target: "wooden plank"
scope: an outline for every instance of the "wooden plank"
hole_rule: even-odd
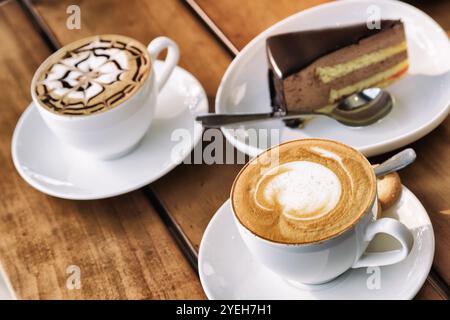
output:
[[[433,266],[448,286],[450,283],[450,258],[449,254],[450,240],[450,168],[448,164],[450,163],[450,116],[443,123],[430,134],[410,146],[415,149],[418,157],[414,164],[402,170],[401,175],[404,184],[421,200],[429,215],[433,225],[436,241],[434,262]]]
[[[242,166],[240,165],[206,165],[182,165],[178,167],[163,178],[153,184],[152,188],[168,212],[173,215],[194,248],[198,251],[199,247],[204,231],[213,215],[229,196],[229,192],[233,181]]]
[[[419,0],[406,0],[406,2],[418,8],[426,13],[439,23],[444,30],[450,30],[450,1],[442,1],[436,0],[432,1],[428,0],[429,1]]]
[[[248,0],[244,1],[238,0],[221,0],[217,1],[205,0],[191,0],[196,3],[224,34],[235,47],[240,50],[251,40],[257,35],[275,23],[293,14],[311,7],[331,1],[332,0],[304,0],[300,1],[284,0],[272,1],[274,0]]]
[[[438,289],[437,289],[427,281],[418,293],[415,298],[417,300],[445,300],[439,293]]]
[[[16,1],[12,1],[0,6],[0,64],[3,70],[0,74],[0,139],[2,143],[0,147],[0,253],[0,260],[19,298],[30,299],[68,299],[81,298],[88,299],[205,298],[197,277],[178,248],[159,216],[150,205],[141,191],[107,200],[79,202],[62,200],[47,196],[31,188],[17,174],[12,163],[10,151],[11,136],[18,118],[30,101],[29,86],[34,71],[50,52]],[[66,282],[68,278],[67,269],[71,264],[80,267],[81,288],[73,290],[67,289]]]
[[[248,0],[244,1],[236,0],[220,0],[216,1],[206,0],[185,0],[190,6],[194,7],[197,13],[210,20],[207,24],[212,24],[224,35],[225,41],[229,41],[232,45],[238,49],[242,49],[248,42],[261,32],[277,22],[289,16],[298,12],[314,6],[333,1],[334,0],[305,0],[301,1],[283,0],[276,1],[270,0]],[[450,1],[434,1],[410,0],[405,1],[417,7],[425,12],[435,19],[445,30],[450,30]]]

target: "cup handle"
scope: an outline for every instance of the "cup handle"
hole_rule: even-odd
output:
[[[167,48],[168,52],[167,56],[165,60],[162,72],[158,75],[156,83],[157,88],[158,92],[163,88],[167,80],[177,64],[179,59],[179,49],[177,45],[174,41],[167,37],[158,37],[151,41],[147,48],[150,56],[153,62],[156,60],[161,51]]]
[[[364,241],[370,241],[379,233],[385,233],[394,237],[402,245],[402,249],[383,252],[371,253],[366,252],[353,264],[352,268],[369,267],[389,265],[399,262],[406,258],[410,252],[412,248],[414,240],[412,233],[403,223],[391,218],[383,218],[373,222],[367,226],[364,236]]]

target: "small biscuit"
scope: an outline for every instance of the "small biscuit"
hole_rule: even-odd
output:
[[[401,183],[400,177],[397,172],[394,172],[377,179],[378,198],[380,202],[382,209],[385,210],[389,208],[399,200],[401,193],[402,188]]]

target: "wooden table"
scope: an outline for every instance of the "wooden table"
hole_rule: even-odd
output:
[[[60,46],[85,36],[104,33],[118,33],[132,36],[145,44],[158,35],[168,35],[179,44],[181,51],[180,65],[195,75],[203,85],[213,106],[214,96],[224,72],[236,53],[251,39],[270,25],[289,15],[326,1],[316,0],[293,1],[253,0],[152,0],[110,1],[52,0],[12,1],[0,4],[0,139],[0,260],[18,297],[25,299],[156,299],[205,299],[197,274],[197,253],[203,232],[214,212],[227,199],[230,186],[241,165],[181,165],[162,178],[143,189],[110,199],[94,201],[71,201],[54,198],[36,191],[20,178],[13,166],[10,150],[11,137],[18,118],[30,102],[29,84],[36,68],[49,54]],[[448,299],[450,279],[450,160],[450,117],[428,136],[413,144],[419,156],[416,163],[402,172],[403,181],[423,202],[433,223],[436,239],[436,252],[432,270],[417,299]],[[446,30],[450,30],[450,3],[446,1],[416,1],[418,6],[433,16]],[[66,29],[66,7],[75,3],[81,7],[81,30]],[[81,289],[68,290],[66,268],[75,264],[81,269]],[[373,160],[381,161],[389,155],[384,155]]]

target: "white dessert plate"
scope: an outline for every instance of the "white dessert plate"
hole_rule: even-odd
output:
[[[111,197],[137,189],[154,181],[170,171],[186,157],[201,138],[203,128],[194,119],[194,114],[208,111],[208,101],[204,90],[194,76],[177,66],[159,96],[154,119],[148,132],[135,150],[121,158],[107,161],[91,159],[82,154],[63,145],[46,126],[33,103],[23,113],[16,126],[12,141],[12,157],[16,168],[25,181],[35,188],[47,194],[61,198],[85,200]],[[155,64],[156,74],[163,65],[158,60]],[[189,138],[180,140],[180,136]]]
[[[383,119],[376,123],[366,127],[354,128],[345,126],[331,119],[318,116],[307,122],[303,129],[293,129],[286,127],[281,120],[269,120],[222,127],[225,137],[239,150],[254,157],[266,148],[288,140],[313,137],[335,139],[355,147],[368,157],[387,152],[410,143],[426,135],[443,121],[450,110],[450,43],[446,34],[433,19],[415,7],[398,1],[378,0],[349,0],[329,3],[306,10],[289,17],[274,25],[256,37],[241,51],[230,65],[223,78],[216,97],[216,113],[262,112],[271,111],[268,83],[265,41],[268,36],[281,33],[365,22],[374,12],[379,13],[383,19],[401,19],[405,25],[410,65],[407,75],[386,89],[395,97],[395,108]],[[257,140],[249,138],[262,133],[258,129],[279,129],[279,139],[263,139]]]
[[[254,260],[240,236],[233,220],[229,200],[217,211],[206,229],[200,245],[199,256],[199,274],[204,291],[209,299],[318,299],[412,299],[424,284],[432,264],[434,253],[434,235],[432,226],[426,211],[418,199],[407,188],[403,186],[402,195],[398,203],[385,212],[382,216],[398,219],[412,231],[414,236],[414,243],[412,251],[406,259],[398,264],[374,268],[351,269],[332,281],[322,285],[293,285],[283,279]],[[383,251],[395,249],[399,247],[395,240],[387,236],[377,236],[370,245],[370,251]]]

